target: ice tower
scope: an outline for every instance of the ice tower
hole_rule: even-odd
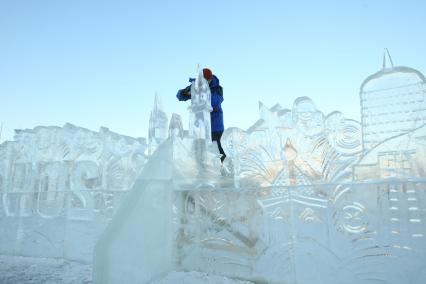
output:
[[[211,123],[210,112],[212,111],[211,102],[211,95],[209,86],[208,81],[204,79],[202,71],[200,71],[197,78],[191,87],[191,106],[189,107],[190,117],[190,135],[195,139],[204,139],[207,144],[211,144]]]
[[[183,138],[184,134],[183,126],[182,124],[182,120],[181,116],[175,113],[173,113],[169,124],[169,137],[175,138],[178,137]]]
[[[155,96],[154,107],[150,114],[149,125],[149,134],[148,138],[149,144],[149,151],[151,155],[155,151],[159,144],[166,140],[168,136],[168,120],[167,115],[164,111],[162,107],[161,100],[156,93]]]
[[[365,153],[380,143],[391,137],[406,133],[425,124],[426,120],[426,104],[425,100],[426,90],[426,83],[424,75],[418,71],[412,68],[400,66],[394,66],[390,55],[386,48],[383,60],[383,69],[368,77],[362,84],[360,88],[360,94],[361,114],[363,130],[363,152]],[[390,65],[388,66],[386,58],[388,58]]]

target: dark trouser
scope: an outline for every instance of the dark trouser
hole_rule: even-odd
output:
[[[212,141],[216,141],[217,143],[220,154],[222,154],[221,161],[222,163],[226,157],[226,155],[222,147],[220,140],[223,133],[223,131],[218,131],[220,132],[213,132],[211,133],[212,139]]]

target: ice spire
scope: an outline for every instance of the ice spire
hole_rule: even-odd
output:
[[[163,107],[162,109],[162,104],[161,97],[159,97],[157,91],[155,94],[154,102],[154,106],[153,111],[155,113],[159,113],[157,112],[162,111]]]
[[[395,67],[394,66],[391,56],[388,49],[386,48],[384,49],[383,58],[383,63],[382,68],[384,69],[388,68],[386,66],[386,54],[391,65],[391,68]]]
[[[178,138],[183,138],[184,133],[181,116],[175,113],[173,113],[169,124],[169,137],[171,138],[175,138],[180,137]]]
[[[161,99],[156,92],[155,94],[153,110],[151,111],[149,123],[149,134],[148,136],[150,153],[152,153],[163,141],[167,139],[168,133],[168,121],[167,114],[163,111]]]

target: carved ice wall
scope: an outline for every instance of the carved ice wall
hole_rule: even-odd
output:
[[[426,184],[410,182],[384,182],[368,184],[356,183],[335,185],[325,184],[302,186],[279,186],[255,189],[246,188],[218,191],[213,189],[177,191],[173,193],[173,234],[175,270],[198,270],[267,283],[328,283],[345,284],[368,283],[411,283],[422,284],[426,276],[426,245],[425,236]]]
[[[361,124],[357,121],[345,118],[342,113],[336,111],[325,116],[316,107],[309,97],[300,97],[295,100],[292,109],[284,109],[278,104],[269,109],[263,103],[259,103],[260,119],[246,131],[236,128],[228,128],[223,135],[222,144],[229,158],[228,163],[232,160],[233,171],[238,184],[252,186],[306,185],[320,183],[334,183],[352,180],[352,167],[360,158],[362,153]]]
[[[426,161],[423,156],[426,151],[425,135],[426,111],[426,81],[423,74],[410,67],[393,67],[384,69],[368,77],[362,84],[360,94],[362,118],[362,123],[344,117],[342,113],[335,111],[325,116],[308,97],[296,98],[292,109],[284,109],[278,104],[268,109],[263,103],[259,103],[260,119],[246,131],[236,128],[228,128],[223,135],[222,144],[229,158],[227,164],[233,170],[235,185],[248,185],[273,186],[347,182],[353,180],[365,180],[389,178],[420,178],[426,176]]]
[[[65,255],[75,259],[91,261],[91,250],[97,237],[102,231],[115,211],[117,206],[133,185],[146,161],[145,151],[147,147],[145,139],[137,139],[116,134],[103,127],[99,132],[93,132],[67,123],[64,127],[37,127],[31,130],[17,130],[14,140],[0,144],[0,223],[5,229],[0,237],[0,253],[26,255],[63,257]],[[78,249],[73,251],[72,246],[83,241],[85,245],[80,244]],[[83,251],[78,251],[83,247]]]

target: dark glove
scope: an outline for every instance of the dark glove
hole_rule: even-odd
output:
[[[190,96],[191,94],[191,86],[190,86],[186,87],[186,88],[182,90],[181,94],[185,96]]]

